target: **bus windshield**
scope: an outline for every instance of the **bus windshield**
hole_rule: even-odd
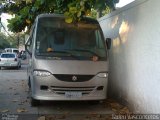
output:
[[[78,58],[76,59],[83,60],[89,60],[91,57],[96,56],[101,60],[106,60],[106,52],[105,48],[104,39],[102,32],[98,24],[88,24],[81,22],[75,24],[69,24],[64,21],[64,19],[60,19],[60,18],[56,20],[55,18],[53,19],[50,17],[39,18],[37,25],[36,44],[36,56],[46,57],[50,57],[54,56],[55,57],[59,57],[63,59],[67,59],[68,60]]]

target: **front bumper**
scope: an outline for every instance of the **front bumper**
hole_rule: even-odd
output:
[[[0,63],[0,67],[17,67],[18,66],[18,62],[13,62],[15,63]]]
[[[101,100],[106,99],[107,95],[107,90],[108,78],[100,78],[96,76],[91,79],[91,80],[83,82],[67,82],[58,80],[53,76],[46,77],[34,76],[31,84],[32,92],[32,96],[34,99],[41,100],[54,100],[61,101],[66,100],[70,101],[73,100],[77,101],[86,100]]]

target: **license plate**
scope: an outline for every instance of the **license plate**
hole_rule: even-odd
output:
[[[68,98],[78,98],[82,97],[82,92],[65,92],[65,97]]]
[[[9,63],[5,63],[6,66],[9,66],[11,64]]]

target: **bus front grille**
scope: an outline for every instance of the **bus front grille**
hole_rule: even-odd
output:
[[[53,74],[55,78],[61,81],[70,82],[83,82],[91,80],[94,76],[95,75],[76,75],[70,74],[72,75],[66,74],[68,75],[64,74]]]

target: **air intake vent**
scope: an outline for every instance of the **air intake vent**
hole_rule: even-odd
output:
[[[87,95],[96,90],[97,87],[93,86],[85,87],[67,87],[55,86],[51,86],[50,89],[57,94],[62,95],[64,95],[66,91],[67,92],[81,92],[83,96],[84,95]]]

